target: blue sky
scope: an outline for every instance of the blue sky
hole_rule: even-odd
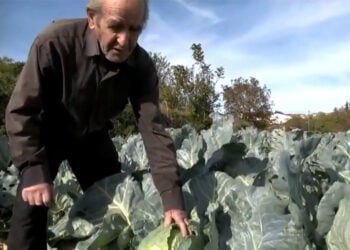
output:
[[[218,83],[217,90],[221,92],[221,85],[230,84],[230,80],[240,77],[247,78],[254,77],[259,80],[261,86],[266,85],[271,91],[271,99],[274,103],[273,110],[288,113],[331,112],[334,107],[342,107],[350,98],[350,0],[150,0],[150,18],[146,28],[140,38],[140,43],[146,50],[160,53],[173,64],[191,65],[193,61],[190,48],[193,43],[201,43],[205,54],[205,59],[214,69],[221,66],[225,68],[225,78]],[[25,61],[30,45],[37,34],[54,19],[77,17],[85,17],[86,0],[0,0],[0,56],[7,56],[16,60]]]

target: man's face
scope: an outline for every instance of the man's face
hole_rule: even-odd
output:
[[[117,63],[123,62],[129,57],[136,45],[139,36],[142,30],[144,22],[144,0],[104,0],[102,6],[102,13],[92,13],[88,11],[89,26],[95,33],[99,42],[102,51],[107,59],[112,62]]]

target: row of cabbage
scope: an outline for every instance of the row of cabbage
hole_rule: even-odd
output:
[[[59,244],[65,241],[76,242],[76,249],[201,249],[208,250],[245,249],[249,250],[258,249],[264,250],[273,249],[350,249],[350,221],[346,211],[350,204],[350,133],[338,133],[316,134],[299,131],[287,132],[281,130],[261,131],[251,128],[234,131],[232,117],[213,114],[213,123],[210,129],[197,132],[189,125],[176,129],[169,129],[176,147],[186,210],[190,218],[190,227],[193,233],[191,237],[181,238],[178,229],[174,226],[164,230],[162,225],[163,211],[160,198],[153,184],[143,143],[139,134],[127,138],[115,137],[114,142],[122,163],[123,173],[109,177],[95,184],[83,194],[67,164],[63,163],[56,179],[56,203],[50,208],[49,219],[49,242],[51,249],[56,249]],[[17,182],[16,171],[10,163],[6,141],[3,137],[1,142],[0,203],[0,238],[6,236]]]

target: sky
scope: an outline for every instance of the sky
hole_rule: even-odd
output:
[[[350,0],[150,0],[150,16],[145,29],[139,39],[139,44],[148,51],[161,54],[173,65],[181,65],[190,66],[194,63],[190,47],[194,43],[201,43],[204,53],[206,62],[214,70],[219,67],[223,67],[225,71],[225,78],[219,81],[216,90],[222,93],[222,86],[232,86],[230,81],[241,77],[245,79],[256,78],[259,82],[261,87],[266,86],[271,92],[272,110],[288,114],[326,112],[332,112],[334,108],[342,107],[350,98]],[[87,0],[0,0],[0,56],[6,56],[18,61],[25,61],[32,42],[36,35],[54,19],[84,17]]]

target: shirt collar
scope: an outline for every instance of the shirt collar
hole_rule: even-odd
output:
[[[90,57],[95,56],[101,55],[99,47],[98,42],[95,35],[91,29],[87,26],[85,37],[85,55]]]
[[[85,55],[89,57],[98,56],[102,56],[102,54],[99,47],[98,41],[93,31],[87,26],[87,29],[85,37]],[[136,58],[135,54],[137,49],[138,49],[138,45],[137,45],[132,53],[129,57],[125,62],[128,65],[134,67],[136,67]]]

